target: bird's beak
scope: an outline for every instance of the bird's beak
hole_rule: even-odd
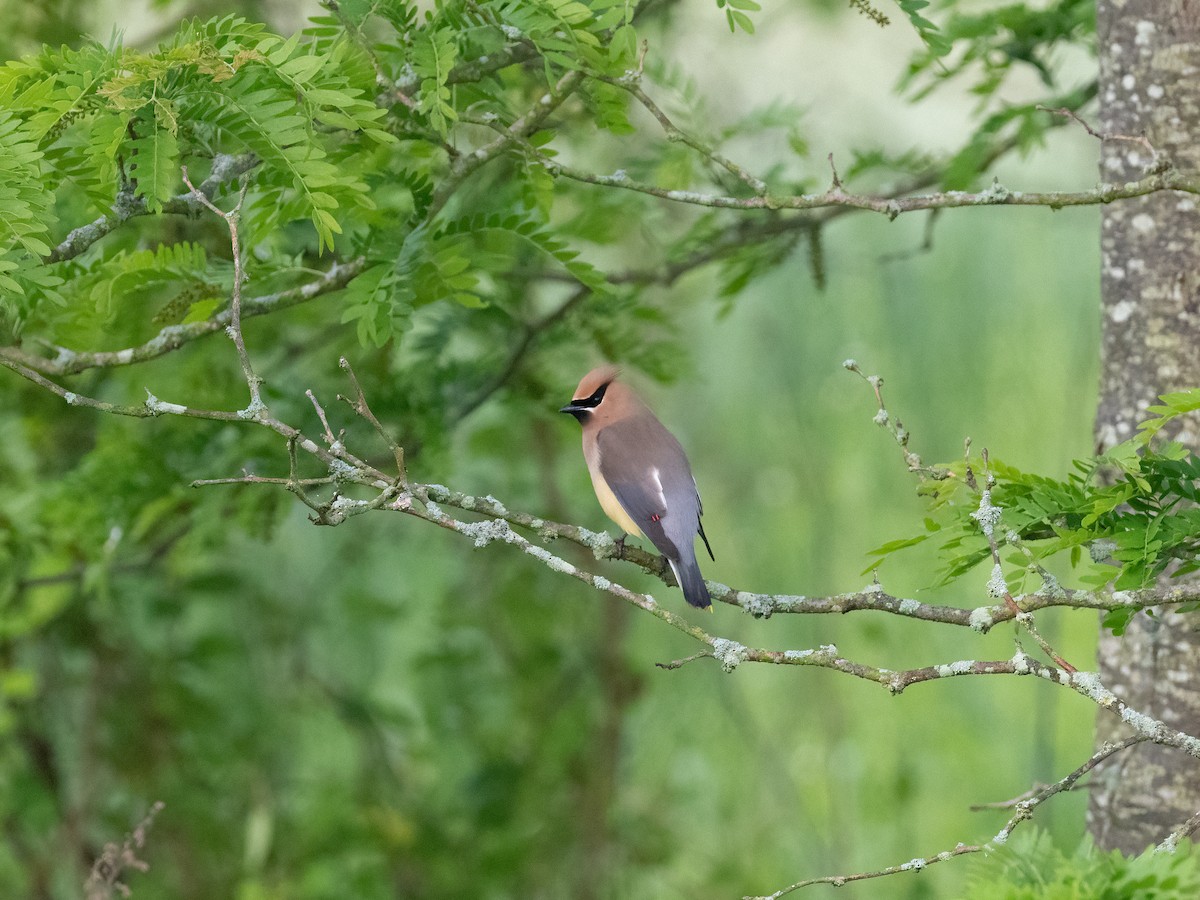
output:
[[[573,415],[578,421],[582,422],[584,415],[591,411],[589,407],[573,402],[561,408],[559,412]]]

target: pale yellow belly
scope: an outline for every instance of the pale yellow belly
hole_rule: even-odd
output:
[[[592,482],[597,497],[604,512],[625,532],[636,537],[642,537],[643,533],[634,521],[623,508],[612,491],[604,480],[594,471],[590,471]]]

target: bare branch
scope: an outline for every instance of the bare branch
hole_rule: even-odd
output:
[[[670,286],[683,275],[735,252],[742,247],[819,228],[838,218],[856,211],[853,206],[831,206],[794,215],[767,214],[754,218],[741,217],[713,235],[694,251],[676,260],[643,268],[632,268],[612,274],[609,279],[613,284],[658,284]],[[945,174],[942,165],[933,165],[923,171],[906,178],[879,195],[881,199],[902,198],[941,183]],[[980,168],[985,169],[1020,145],[1020,135],[1014,134],[993,139],[991,145],[981,158]],[[1066,108],[1068,103],[1079,107],[1095,98],[1097,89],[1094,83],[1072,96],[1060,98],[1054,101]],[[1062,127],[1065,121],[1051,121],[1051,127]],[[560,277],[558,273],[548,273],[542,277],[553,279]]]
[[[1150,166],[1156,165],[1160,160],[1160,155],[1145,135],[1132,135],[1101,133],[1096,131],[1072,109],[1065,107],[1059,107],[1055,108],[1039,105],[1038,109],[1057,115],[1067,117],[1079,124],[1089,135],[1101,141],[1121,141],[1135,143],[1144,148],[1150,156]]]
[[[363,462],[335,438],[327,451],[263,410],[260,415],[191,409],[161,402],[151,396],[143,407],[118,407],[88,398],[78,404],[124,415],[168,414],[248,422],[269,428],[287,439],[290,468],[286,486],[315,511],[317,524],[335,525],[352,516],[383,507],[423,519],[470,538],[478,548],[500,540],[537,559],[553,571],[571,576],[598,590],[608,592],[641,609],[704,645],[708,653],[730,672],[745,662],[823,667],[878,684],[897,695],[913,684],[966,675],[1033,675],[1068,688],[1123,719],[1141,737],[1200,758],[1200,740],[1128,706],[1101,683],[1095,673],[1072,671],[1043,664],[1019,651],[1009,660],[964,660],[897,672],[843,658],[832,644],[805,650],[774,650],[750,647],[712,634],[658,604],[651,595],[634,592],[610,579],[588,572],[534,544],[516,532],[507,520],[520,521],[538,530],[540,537],[567,536],[594,549],[597,559],[612,552],[612,537],[565,526],[547,528],[547,523],[512,515],[495,498],[467,498],[439,485],[403,485]],[[308,497],[298,474],[297,448],[325,461],[336,481],[365,486],[377,492],[371,501],[336,496],[325,504]],[[457,506],[494,517],[487,521],[466,523],[444,513],[438,504],[452,498]],[[1,363],[66,399],[66,391],[42,376],[1,357]],[[327,441],[333,433],[325,427]]]
[[[262,484],[287,485],[293,483],[298,483],[304,486],[310,486],[325,485],[337,483],[338,479],[332,476],[317,478],[310,478],[294,479],[290,478],[261,476],[250,474],[237,477],[192,480],[190,487],[243,484]]]
[[[699,139],[677,127],[666,114],[645,92],[641,87],[639,73],[621,78],[614,78],[603,76],[595,76],[600,80],[626,90],[655,118],[663,129],[668,141],[683,143],[696,151],[711,162],[725,169],[744,183],[759,197],[765,197],[768,192],[767,184],[741,166],[719,153],[713,148]]]
[[[229,231],[234,269],[230,322],[227,332],[234,344],[250,394],[250,403],[246,411],[248,415],[256,417],[267,412],[261,397],[262,378],[255,373],[248,355],[241,324],[242,288],[246,278],[240,245],[240,232],[239,227],[241,211],[247,194],[248,181],[243,178],[237,203],[231,211],[225,212],[216,207],[189,179],[187,165],[181,167],[182,179],[198,202],[225,221]]]
[[[919,455],[909,449],[910,435],[898,418],[893,417],[886,408],[882,395],[883,378],[876,375],[866,375],[855,359],[847,359],[842,364],[844,368],[857,374],[865,380],[873,390],[879,410],[872,421],[889,432],[900,448],[909,471],[935,480],[942,480],[954,477],[952,472],[944,468],[924,466]]]
[[[1014,620],[1018,612],[1060,607],[1109,611],[1124,607],[1139,609],[1160,605],[1173,606],[1200,600],[1200,584],[1157,587],[1116,593],[1062,588],[1013,596],[1016,610],[1003,603],[972,607],[941,606],[889,594],[878,583],[862,590],[821,597],[755,593],[710,580],[706,582],[714,600],[738,607],[759,619],[778,614],[820,615],[875,611],[986,632],[998,624]],[[563,539],[585,546],[599,559],[617,559],[615,543],[609,534],[514,511],[495,498],[458,493],[440,485],[426,485],[431,497],[439,503],[481,514],[533,530],[542,537]],[[662,557],[627,543],[621,559],[665,580],[669,568]]]
[[[688,663],[692,662],[699,659],[712,657],[713,654],[709,651],[703,651],[687,657],[675,660],[668,663],[655,663],[656,667],[667,670],[672,670],[680,668]]]
[[[235,412],[194,409],[177,404],[165,403],[148,392],[145,403],[139,406],[122,405],[100,400],[70,391],[28,367],[11,359],[4,355],[0,355],[0,365],[13,371],[35,384],[64,399],[68,405],[89,408],[112,414],[142,418],[147,418],[165,414],[171,414],[226,421],[241,421],[242,417]]]
[[[1017,796],[1008,800],[986,803],[973,804],[968,808],[974,812],[978,811],[1011,809],[1036,796],[1049,785],[1038,781],[1031,788]]]
[[[1031,818],[1035,808],[1055,794],[1072,790],[1080,779],[1103,761],[1116,754],[1153,738],[1141,733],[1116,743],[1106,743],[1093,753],[1091,757],[1065,777],[1035,793],[1032,797],[1017,802],[1014,806],[1016,813],[994,837],[989,843],[993,845],[1005,843],[1014,829],[1023,821]]]
[[[747,210],[814,210],[844,208],[877,212],[894,221],[900,214],[926,210],[996,206],[1045,207],[1055,211],[1067,207],[1102,205],[1164,191],[1178,191],[1191,194],[1200,193],[1200,176],[1185,174],[1172,169],[1152,172],[1138,180],[1120,184],[1103,183],[1090,190],[1028,192],[1011,190],[997,183],[983,191],[943,191],[899,197],[846,193],[838,184],[820,194],[774,195],[770,194],[748,198],[661,187],[633,179],[622,170],[609,175],[598,174],[567,165],[538,152],[535,159],[552,175],[599,186],[620,188],[683,204],[712,208]]]
[[[341,442],[341,435],[335,437],[330,426],[324,410],[311,389],[305,391],[305,394],[309,399],[316,411],[323,427],[323,435],[328,445],[332,446]]]
[[[371,409],[367,401],[363,390],[349,362],[344,356],[339,359],[339,366],[347,373],[356,394],[354,398],[339,397],[349,404],[356,413],[370,423],[392,452],[396,463],[398,476],[401,484],[405,483],[407,479],[404,451],[388,431],[382,425]]]

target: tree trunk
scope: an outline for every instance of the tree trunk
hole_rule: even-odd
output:
[[[1103,347],[1096,439],[1102,450],[1131,436],[1147,408],[1160,393],[1200,385],[1200,221],[1194,197],[1162,192],[1142,199],[1108,205],[1101,214]],[[1200,0],[1099,0],[1097,8],[1098,51],[1100,60],[1100,130],[1106,135],[1101,160],[1101,181],[1119,183],[1140,177],[1155,162],[1148,148],[1121,137],[1145,136],[1165,161],[1185,171],[1200,171]],[[1191,734],[1200,734],[1200,638],[1196,614],[1165,613],[1162,617],[1137,614],[1124,637],[1101,636],[1098,666],[1105,684],[1132,706]],[[1089,829],[1100,847],[1135,853],[1160,840],[1200,808],[1200,763],[1175,750],[1145,744],[1123,754],[1099,774],[1090,796]],[[1127,732],[1117,717],[1101,712],[1097,730],[1098,742],[1123,737]],[[1194,421],[1171,436],[1200,451],[1200,431]]]

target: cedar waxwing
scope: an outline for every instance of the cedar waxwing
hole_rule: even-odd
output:
[[[689,605],[711,609],[711,600],[697,561],[694,544],[697,533],[714,559],[701,523],[702,506],[688,460],[679,442],[659,421],[632,389],[616,379],[620,371],[612,365],[595,369],[582,379],[571,403],[559,411],[573,415],[581,423],[583,452],[595,492],[604,511],[625,533],[647,537],[667,559]]]

